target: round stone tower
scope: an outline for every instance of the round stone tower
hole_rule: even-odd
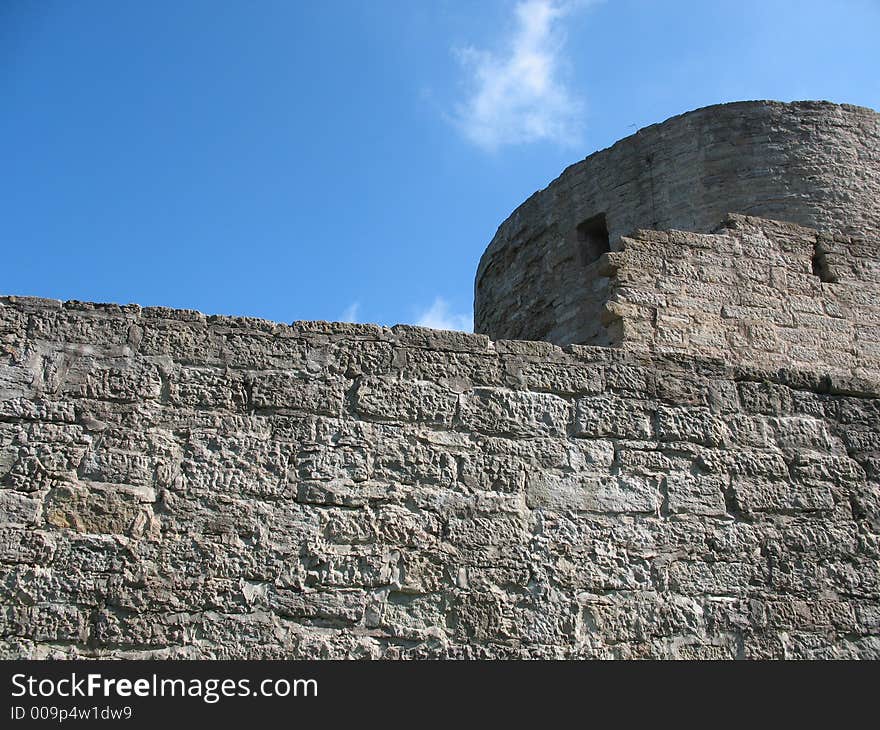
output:
[[[475,331],[494,338],[545,340],[557,343],[609,344],[598,313],[607,299],[607,281],[600,272],[602,253],[619,249],[620,237],[638,229],[712,231],[730,212],[796,223],[829,233],[865,236],[875,247],[880,226],[880,114],[867,108],[813,101],[790,103],[755,101],[716,105],[692,111],[644,129],[566,169],[561,176],[523,203],[501,226],[479,262],[475,285]]]

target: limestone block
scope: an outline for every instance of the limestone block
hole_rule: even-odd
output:
[[[613,437],[618,438],[649,439],[654,436],[652,412],[645,404],[638,401],[625,399],[609,394],[578,399],[575,420],[575,436],[593,438]]]
[[[565,399],[548,393],[520,392],[498,389],[476,388],[462,396],[459,418],[465,429],[492,435],[528,437],[533,436],[566,436],[571,418],[572,405]]]
[[[360,380],[354,399],[355,408],[362,415],[383,420],[421,423],[450,427],[457,407],[457,395],[428,381],[408,381],[385,377],[365,377]]]
[[[669,474],[666,478],[667,497],[669,510],[673,513],[683,513],[716,516],[723,516],[726,512],[724,494],[728,487],[728,480],[722,476],[714,475],[694,475],[681,472]]]

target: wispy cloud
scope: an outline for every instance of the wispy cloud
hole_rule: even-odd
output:
[[[521,0],[514,8],[514,23],[512,31],[503,43],[503,50],[498,53],[468,47],[455,51],[468,74],[469,96],[455,108],[453,120],[468,140],[490,151],[502,145],[525,143],[544,140],[566,145],[576,145],[581,139],[584,102],[568,88],[561,77],[562,53],[566,41],[561,21],[572,13],[588,4],[590,0]]]
[[[360,307],[360,302],[354,301],[345,310],[338,321],[350,323],[355,323],[359,322],[358,315]]]
[[[415,325],[436,329],[465,331],[469,332],[473,330],[473,322],[472,315],[452,312],[447,301],[440,297],[436,297],[431,305],[417,316]]]

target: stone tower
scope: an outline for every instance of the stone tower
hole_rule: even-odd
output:
[[[594,344],[715,356],[764,365],[783,363],[824,367],[836,372],[878,372],[878,331],[880,287],[880,114],[869,109],[823,102],[782,103],[761,101],[725,104],[698,109],[644,129],[566,169],[559,178],[524,202],[500,227],[480,261],[475,283],[475,328],[493,338],[545,340],[558,344]]]

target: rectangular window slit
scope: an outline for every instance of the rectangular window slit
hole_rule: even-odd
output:
[[[832,271],[829,265],[826,254],[817,242],[812,258],[812,273],[819,278],[822,282],[829,283],[834,283],[838,281],[837,277]]]
[[[577,238],[582,257],[585,265],[589,265],[597,261],[602,255],[610,250],[609,236],[605,214],[601,213],[588,219],[577,226]]]

